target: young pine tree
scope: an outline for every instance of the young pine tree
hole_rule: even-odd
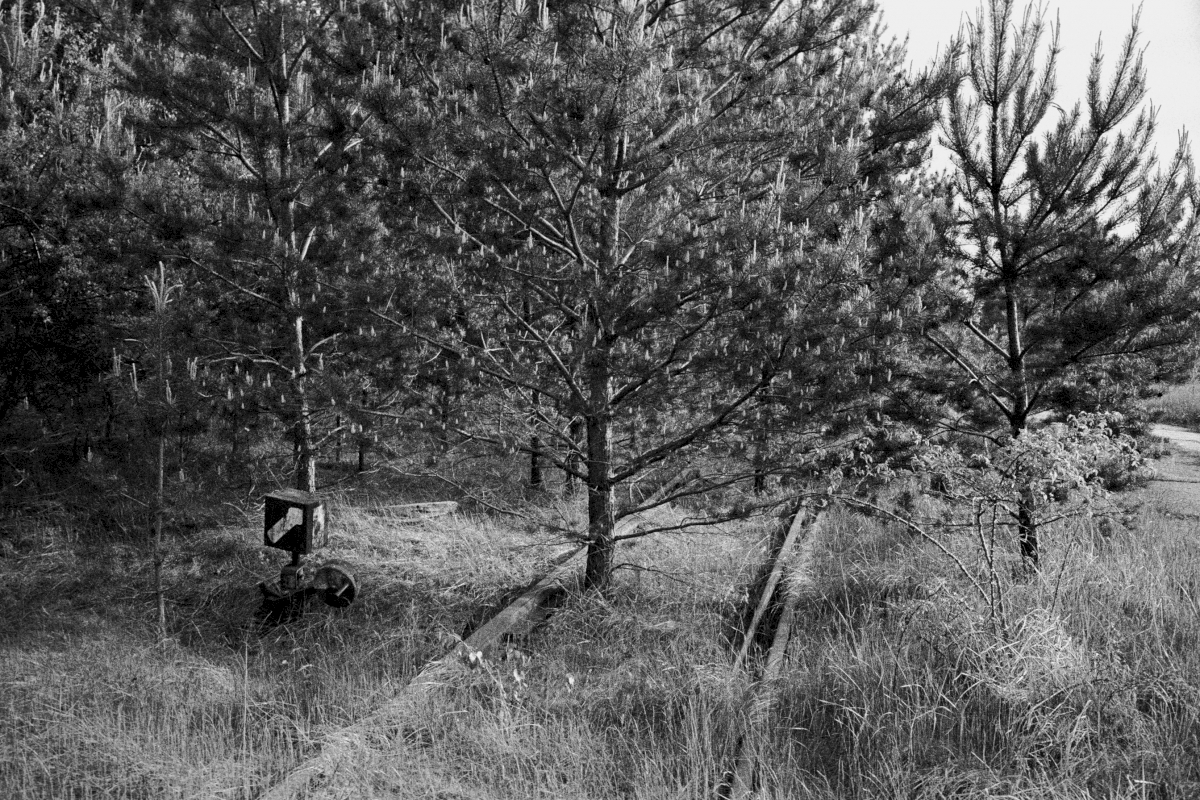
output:
[[[858,141],[866,135],[870,119],[849,63],[868,52],[873,5],[855,0],[816,4],[614,2],[610,4],[494,2],[469,3],[446,27],[441,70],[426,88],[435,139],[406,180],[422,187],[426,211],[417,228],[442,246],[440,257],[465,310],[460,339],[444,343],[472,361],[507,407],[534,422],[517,437],[479,430],[477,434],[537,452],[588,487],[588,583],[602,589],[612,575],[618,488],[656,469],[683,463],[739,419],[804,343],[797,317],[781,325],[772,293],[785,285],[794,296],[820,283],[806,310],[817,316],[859,296],[858,275],[823,282],[806,274],[829,266],[829,258],[791,259],[789,249],[812,231],[801,214],[808,203],[814,224],[845,184],[857,184]],[[394,153],[405,155],[405,123],[396,119]],[[858,241],[831,231],[830,243]]]
[[[941,139],[951,152],[959,247],[940,277],[945,320],[925,330],[925,338],[998,412],[1012,436],[1020,436],[1033,412],[1051,405],[1057,390],[1086,372],[1102,373],[1133,357],[1152,370],[1154,356],[1194,335],[1200,276],[1195,267],[1195,187],[1186,141],[1161,170],[1153,151],[1154,113],[1142,107],[1147,88],[1135,21],[1108,71],[1099,45],[1092,58],[1084,101],[1065,108],[1056,105],[1057,29],[1049,28],[1041,10],[1028,8],[1018,17],[1016,0],[990,0],[968,27],[965,46],[956,63],[962,83],[950,101]],[[1031,499],[1020,505],[1018,531],[1021,552],[1034,566],[1038,558],[1037,526]]]
[[[151,103],[141,122],[144,134],[163,158],[159,168],[179,170],[183,181],[158,184],[157,193],[145,198],[145,210],[158,217],[168,257],[193,268],[210,315],[210,358],[234,361],[250,372],[261,406],[273,412],[286,427],[294,448],[296,488],[314,492],[322,423],[332,420],[334,404],[359,405],[355,381],[340,380],[338,342],[350,327],[345,312],[379,229],[371,204],[370,183],[362,180],[361,132],[369,120],[355,102],[363,70],[370,69],[368,35],[344,3],[227,1],[150,4],[144,12],[146,35],[156,46],[138,48],[126,75],[131,88]],[[198,185],[198,194],[184,204],[178,183]]]

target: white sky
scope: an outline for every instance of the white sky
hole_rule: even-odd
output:
[[[1161,161],[1173,155],[1181,128],[1187,130],[1193,153],[1200,157],[1200,41],[1200,0],[1143,0],[1139,42],[1144,48],[1149,100],[1158,110],[1157,150]],[[1067,109],[1083,99],[1086,72],[1098,38],[1102,38],[1107,76],[1131,23],[1137,4],[1128,0],[1042,0],[1050,21],[1057,15],[1061,25],[1057,104]],[[888,32],[900,39],[909,36],[908,58],[917,69],[927,64],[967,18],[974,18],[981,0],[878,0]],[[1025,6],[1018,0],[1018,10]]]

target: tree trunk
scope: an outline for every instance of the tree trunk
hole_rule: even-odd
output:
[[[367,470],[367,459],[366,454],[369,447],[369,441],[367,437],[367,424],[365,423],[360,426],[358,443],[357,466],[357,472],[361,474]],[[364,388],[361,393],[361,406],[365,411],[368,401],[368,392]],[[367,418],[364,413],[363,419]]]
[[[230,414],[231,436],[231,446],[229,458],[231,462],[237,460],[239,456],[240,444],[239,440],[240,422],[240,417],[236,409],[231,409]]]
[[[542,486],[542,471],[540,461],[540,439],[535,432],[531,437],[530,444],[530,463],[529,484],[531,488],[537,488]]]
[[[586,418],[588,457],[587,469],[588,481],[588,500],[589,542],[585,574],[585,587],[603,592],[609,587],[615,554],[615,511],[614,490],[611,480],[611,435],[610,424],[606,414]]]
[[[1015,285],[1010,280],[1005,286],[1008,362],[1010,374],[1010,392],[1013,404],[1009,418],[1010,430],[1015,439],[1025,431],[1029,412],[1029,395],[1022,335],[1020,306]],[[1032,570],[1038,570],[1040,558],[1035,505],[1030,487],[1023,485],[1018,503],[1017,525],[1019,550],[1023,560]]]
[[[164,474],[165,470],[166,433],[160,422],[158,434],[156,489],[153,554],[153,575],[157,607],[157,622],[159,642],[165,641],[167,635],[166,626],[165,599],[162,572],[164,560],[163,537],[165,500]],[[164,379],[160,371],[160,381]],[[160,370],[162,361],[160,356]],[[165,419],[165,407],[163,410]]]
[[[165,269],[160,261],[157,279],[157,290],[151,285],[155,300],[157,329],[156,334],[156,368],[159,385],[159,407],[154,417],[157,437],[156,488],[154,507],[153,542],[153,573],[157,610],[157,626],[159,642],[165,642],[167,637],[164,588],[162,574],[164,559],[163,532],[165,520],[165,480],[167,425],[170,412],[170,397],[167,379],[166,326],[166,316],[169,297],[165,276]]]
[[[610,581],[615,552],[615,496],[612,478],[612,421],[611,400],[612,396],[611,355],[599,329],[594,323],[589,326],[594,349],[588,360],[588,378],[589,408],[584,418],[587,441],[587,483],[588,497],[589,543],[585,575],[585,588],[606,592]]]
[[[1006,311],[1008,358],[1008,366],[1010,374],[1010,391],[1013,405],[1009,418],[1010,427],[1013,437],[1018,437],[1025,428],[1029,412],[1029,394],[1021,325],[1022,325],[1019,302],[1015,287],[1010,282],[1006,287]]]
[[[295,394],[296,414],[294,421],[294,434],[297,447],[295,483],[297,489],[315,494],[317,486],[317,457],[312,426],[312,411],[308,394],[308,360],[310,356],[305,347],[303,297],[310,293],[315,294],[316,286],[308,285],[308,292],[303,292],[301,263],[304,259],[306,246],[302,248],[298,240],[296,219],[297,197],[292,178],[293,169],[291,139],[291,93],[296,90],[290,84],[288,58],[281,26],[277,43],[276,63],[270,66],[282,90],[277,93],[275,112],[279,124],[275,156],[278,160],[278,184],[267,191],[268,204],[287,250],[285,262],[288,270],[288,310],[293,316],[293,386]]]
[[[531,406],[532,404],[531,422],[534,427],[534,431],[530,438],[530,461],[529,484],[532,489],[542,486],[541,451],[541,442],[536,427],[538,423],[538,410],[540,402],[540,394],[534,390],[532,397]]]
[[[1018,540],[1019,550],[1023,560],[1032,570],[1038,570],[1040,558],[1038,536],[1038,526],[1032,494],[1027,488],[1022,490],[1021,498],[1018,503]]]
[[[600,252],[597,260],[592,303],[594,317],[584,326],[585,336],[584,346],[591,349],[586,359],[588,406],[585,422],[587,432],[589,544],[584,587],[604,592],[609,588],[615,553],[615,502],[612,475],[612,444],[613,398],[612,356],[608,324],[612,310],[612,298],[608,295],[609,287],[619,281],[621,268],[622,197],[615,184],[598,186],[603,202],[603,217],[599,233]],[[627,135],[614,129],[606,136],[603,161],[610,176],[618,174],[617,165],[623,161]]]
[[[769,427],[771,420],[768,409],[760,409],[758,416],[754,445],[755,449],[753,458],[754,462],[753,490],[755,494],[761,494],[765,492],[767,487],[767,472],[766,465],[769,440]]]
[[[183,411],[180,411],[176,422],[178,426],[177,431],[177,467],[181,480],[183,479],[186,463],[187,438],[185,433],[186,415]]]
[[[304,344],[303,317],[300,313],[294,319],[294,331],[293,352],[296,374],[294,385],[297,408],[297,415],[294,425],[295,444],[297,449],[295,483],[297,489],[315,494],[317,488],[316,467],[316,453],[314,448],[311,415],[307,393],[307,373]]]
[[[583,446],[584,426],[581,418],[577,417],[571,419],[568,427],[569,449],[566,460],[568,465],[576,471],[580,470],[583,464],[580,452]],[[577,487],[577,480],[571,472],[565,472],[564,496],[573,496]]]
[[[437,410],[438,414],[438,429],[437,438],[439,451],[444,454],[450,450],[450,426],[453,413],[454,394],[452,379],[448,366],[441,377],[440,386],[441,391]]]
[[[117,412],[116,402],[111,389],[106,388],[104,392],[104,402],[106,411],[106,415],[104,429],[104,439],[105,443],[111,442],[113,433],[114,422]]]

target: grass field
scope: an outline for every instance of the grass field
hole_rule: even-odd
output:
[[[1006,627],[1002,632],[956,568],[925,540],[854,513],[832,509],[800,609],[801,628],[767,725],[748,730],[747,674],[732,667],[731,630],[743,611],[772,521],[763,517],[712,531],[641,539],[621,550],[614,591],[607,599],[574,591],[539,632],[477,669],[463,668],[384,722],[315,793],[317,797],[533,798],[711,798],[741,739],[760,756],[760,796],[830,798],[1043,797],[1186,798],[1200,796],[1200,524],[1147,500],[1128,526],[1078,519],[1047,532],[1042,575],[1027,579],[1010,558],[998,570]],[[4,520],[0,559],[0,796],[18,798],[252,798],[316,751],[326,737],[382,706],[426,660],[439,656],[541,570],[554,549],[546,528],[580,524],[578,505],[542,498],[524,519],[463,514],[423,522],[404,519],[376,502],[333,499],[334,541],[324,557],[346,562],[358,576],[361,600],[342,612],[315,605],[301,620],[270,629],[255,624],[256,581],[275,575],[283,557],[259,547],[256,515],[176,538],[168,564],[171,641],[156,645],[146,542],[84,533],[54,510]],[[950,536],[943,543],[974,571],[981,563],[968,537]]]

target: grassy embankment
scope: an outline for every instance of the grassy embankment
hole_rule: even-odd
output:
[[[761,754],[764,797],[1200,797],[1200,522],[1174,517],[1149,494],[1130,527],[1078,519],[1047,532],[1042,577],[1023,579],[1010,561],[1000,566],[1009,636],[988,622],[988,611],[946,558],[923,540],[845,511],[832,511],[801,608],[801,626],[768,728],[751,731],[748,743]],[[88,541],[56,515],[6,520],[0,569],[6,612],[0,639],[0,797],[251,797],[316,749],[324,736],[382,704],[423,661],[441,652],[508,589],[530,579],[549,550],[536,525],[465,515],[422,523],[406,522],[362,504],[334,503],[338,532],[330,555],[356,567],[362,600],[341,613],[315,607],[302,621],[266,631],[253,627],[254,583],[278,567],[256,543],[257,519],[199,532],[178,542],[170,564],[173,641],[154,645],[145,548],[128,542]],[[608,601],[575,593],[535,638],[481,669],[464,671],[391,720],[373,747],[356,750],[320,796],[483,798],[577,797],[708,798],[732,759],[744,721],[746,677],[732,668],[727,634],[759,555],[764,524],[747,523],[723,532],[642,540],[622,552],[615,590]],[[959,533],[943,540],[974,570],[980,565],[971,539]],[[579,524],[578,509],[557,507],[555,519]],[[942,510],[920,498],[916,507],[934,519]]]

